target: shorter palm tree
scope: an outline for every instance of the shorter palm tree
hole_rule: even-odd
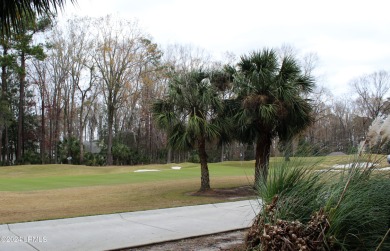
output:
[[[169,84],[168,92],[166,97],[153,103],[152,109],[153,115],[159,127],[167,131],[168,135],[168,142],[171,147],[177,149],[196,149],[199,156],[201,167],[201,186],[199,191],[203,192],[211,189],[210,182],[206,149],[206,142],[209,142],[219,137],[221,130],[217,115],[222,109],[222,103],[218,94],[218,90],[214,84],[213,73],[199,69],[184,73],[178,73],[173,76]]]

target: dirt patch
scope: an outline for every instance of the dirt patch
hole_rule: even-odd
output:
[[[206,197],[210,197],[228,199],[235,199],[248,198],[257,196],[257,192],[250,186],[239,186],[241,187],[214,189],[204,192],[198,192],[190,193],[189,195],[195,196]]]
[[[176,241],[167,242],[151,245],[128,249],[122,249],[122,251],[163,251],[167,250],[184,251],[222,251],[242,251],[246,249],[243,244],[247,231],[248,230],[237,230],[239,231],[234,231],[204,236],[192,238],[184,239]]]

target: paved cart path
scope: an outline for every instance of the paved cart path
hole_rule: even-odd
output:
[[[23,251],[66,250],[78,250],[82,251],[95,250],[107,250],[131,247],[210,234],[240,229],[248,227],[260,209],[260,202],[256,200],[245,200],[241,201],[162,209],[134,212],[63,219],[43,221],[0,225],[0,251],[7,250]]]

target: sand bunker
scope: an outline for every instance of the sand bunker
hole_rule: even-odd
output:
[[[376,167],[380,165],[377,163],[364,162],[360,162],[358,163],[340,164],[333,165],[332,168],[333,169],[328,169],[316,170],[319,172],[339,172],[344,171],[339,169],[347,169],[355,167],[356,168],[362,168],[373,167],[376,169],[373,170],[378,171],[390,171],[390,167],[380,168],[375,168]]]
[[[160,171],[162,170],[152,169],[140,169],[138,170],[133,171],[136,172],[153,172]]]
[[[358,168],[375,167],[379,165],[380,164],[375,163],[365,162],[360,162],[358,163],[341,164],[339,164],[333,165],[332,168],[339,169],[350,168],[354,167]]]

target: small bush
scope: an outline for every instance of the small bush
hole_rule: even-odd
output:
[[[197,151],[192,151],[188,159],[188,162],[195,163],[200,163],[199,155],[198,155]]]
[[[21,160],[19,164],[41,164],[41,158],[40,154],[34,151],[28,150],[24,152]]]
[[[106,159],[102,154],[92,153],[86,153],[84,157],[84,161],[85,165],[90,166],[101,166],[105,165],[106,161]]]

